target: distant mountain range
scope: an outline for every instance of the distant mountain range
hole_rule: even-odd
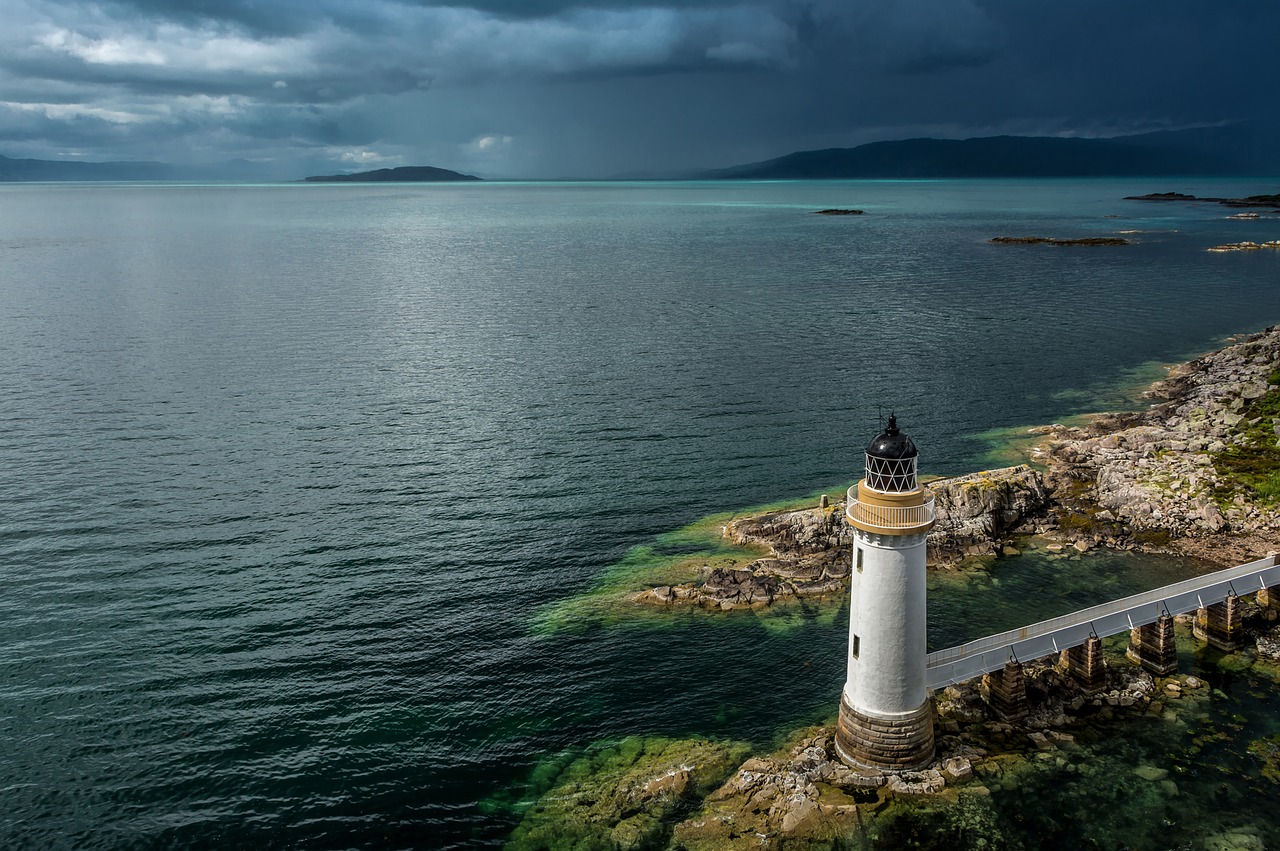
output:
[[[445,169],[428,166],[407,166],[409,167],[386,168],[352,174],[343,174],[305,177],[304,182],[431,182],[454,181],[480,181],[479,177]]]
[[[161,162],[95,162],[18,159],[0,156],[0,182],[31,181],[160,181],[195,180],[268,181],[293,179],[300,169],[299,164],[259,163],[244,160],[236,160],[200,165],[174,165]],[[453,181],[477,181],[478,177],[432,166],[412,166],[392,169],[381,169],[353,174],[323,175],[303,178],[306,182]]]
[[[200,165],[179,165],[150,161],[95,162],[77,161],[54,161],[35,159],[16,159],[0,155],[0,182],[41,181],[162,181],[185,180],[230,180],[234,181],[277,180],[286,176],[280,164],[254,162],[240,159]]]
[[[55,161],[32,159],[16,159],[0,156],[0,181],[66,181],[89,180],[160,180],[171,179],[172,167],[160,162],[101,162]]]
[[[951,140],[925,138],[871,143],[856,147],[797,152],[766,161],[681,175],[693,179],[794,179],[1099,176],[1280,174],[1280,133],[1274,127],[1253,124],[1163,132],[1103,139],[1004,136]]]
[[[672,174],[625,175],[616,179],[791,179],[1211,175],[1280,175],[1280,122],[1272,120],[1099,139],[1004,136],[951,140],[925,138],[877,142],[855,147],[796,152],[770,160],[724,168]],[[240,160],[197,166],[182,166],[156,162],[82,162],[0,158],[0,181],[67,181],[278,180],[294,178],[302,168],[302,163],[265,163]],[[410,166],[357,173],[306,177],[305,182],[374,181],[476,181],[478,177],[432,166]]]

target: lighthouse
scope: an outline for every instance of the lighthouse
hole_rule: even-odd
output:
[[[847,764],[893,771],[919,769],[932,761],[934,752],[933,720],[926,683],[926,537],[935,520],[933,496],[919,485],[917,473],[918,450],[912,440],[900,431],[892,414],[884,430],[866,448],[865,477],[847,493],[846,520],[854,529],[847,678],[841,696],[836,744],[837,752]]]

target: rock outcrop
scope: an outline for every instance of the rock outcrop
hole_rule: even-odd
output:
[[[883,831],[886,822],[910,813],[921,795],[953,805],[950,818],[972,817],[965,807],[989,800],[991,789],[1015,784],[1019,774],[1046,760],[1058,760],[1075,749],[1077,736],[1096,737],[1098,729],[1120,714],[1164,715],[1168,703],[1182,700],[1188,713],[1199,712],[1195,704],[1209,696],[1203,682],[1193,677],[1153,678],[1137,666],[1122,662],[1108,667],[1106,688],[1099,694],[1086,696],[1072,678],[1050,664],[1028,664],[1025,670],[1029,715],[1015,722],[1002,719],[987,703],[979,680],[950,686],[935,696],[939,739],[936,760],[925,769],[896,775],[845,766],[833,749],[833,727],[819,727],[801,731],[790,745],[774,753],[748,759],[687,818],[675,826],[670,847],[692,851],[731,848],[830,848],[834,842],[863,834],[872,818]],[[1157,783],[1169,772],[1153,766],[1137,766],[1128,784]],[[985,827],[996,827],[994,818]]]
[[[846,588],[854,535],[844,516],[844,502],[835,502],[823,507],[765,513],[732,521],[724,528],[724,536],[737,545],[765,549],[769,555],[741,567],[706,567],[703,581],[653,587],[634,597],[637,602],[661,604],[688,604],[723,610],[764,607],[782,599],[833,594]],[[929,563],[935,567],[949,567],[972,555],[1001,554],[1009,535],[1043,531],[1048,521],[1049,495],[1041,474],[1025,465],[934,481],[927,486],[934,494],[938,520],[928,539]]]
[[[1233,243],[1227,243],[1209,247],[1204,250],[1216,253],[1222,253],[1238,251],[1250,251],[1266,249],[1280,249],[1280,240],[1273,240],[1262,243],[1250,241],[1245,241]]]
[[[1276,510],[1280,487],[1280,328],[1273,328],[1176,368],[1148,391],[1148,396],[1161,401],[1145,412],[1100,415],[1084,428],[1051,427],[1049,440],[1037,449],[1037,458],[1049,468],[1045,478],[1054,497],[1060,535],[1085,543],[1176,550],[1232,563],[1253,558],[1280,544],[1280,515]]]
[[[983,554],[999,554],[1010,535],[1043,532],[1049,527],[1048,514],[1052,499],[1042,475],[1027,465],[980,472],[931,482],[928,486],[935,496],[936,524],[928,539],[929,563],[935,566],[949,565],[969,556]]]
[[[1139,196],[1126,196],[1124,200],[1215,203],[1225,206],[1235,208],[1264,207],[1275,207],[1280,208],[1280,194],[1265,194],[1253,195],[1241,198],[1203,197],[1174,192],[1155,193]]]

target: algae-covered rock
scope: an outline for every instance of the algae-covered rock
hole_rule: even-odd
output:
[[[1248,746],[1247,751],[1261,761],[1261,772],[1263,776],[1274,783],[1280,784],[1280,734],[1274,734],[1253,741]]]
[[[749,749],[742,743],[633,737],[615,745],[599,746],[571,764],[553,781],[554,786],[528,811],[506,846],[509,851],[534,851],[640,849],[665,847],[673,819],[719,784],[741,761]]]
[[[856,833],[860,823],[885,804],[880,789],[886,778],[877,772],[857,772],[840,762],[833,749],[834,728],[814,727],[798,731],[786,746],[770,754],[746,760],[729,780],[705,798],[701,806],[674,828],[671,847],[692,851],[713,851],[767,847],[797,851],[827,849]]]
[[[1222,656],[1218,661],[1217,665],[1221,670],[1231,673],[1241,673],[1251,668],[1253,664],[1253,660],[1242,654],[1235,653]]]
[[[1143,779],[1152,782],[1156,782],[1164,780],[1168,777],[1169,772],[1165,769],[1149,765],[1141,765],[1134,769],[1134,774]]]
[[[1022,846],[1005,835],[997,811],[989,794],[965,794],[953,802],[940,802],[935,805],[897,805],[887,810],[865,828],[856,847],[872,849],[947,849],[981,849],[985,851],[1001,851]]]
[[[1265,845],[1256,828],[1247,827],[1215,834],[1205,838],[1204,843],[1205,851],[1264,851]]]

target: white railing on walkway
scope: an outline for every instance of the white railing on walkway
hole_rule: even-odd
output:
[[[931,653],[927,658],[927,682],[930,689],[965,680],[1000,668],[1013,658],[1029,661],[1081,644],[1091,635],[1104,637],[1154,622],[1162,613],[1176,615],[1221,602],[1231,594],[1243,595],[1280,584],[1280,557],[1270,556],[1257,561],[1197,577],[1044,621]]]
[[[922,529],[930,525],[935,519],[933,494],[925,491],[923,504],[915,506],[888,506],[858,501],[857,496],[857,485],[850,488],[847,494],[846,513],[849,519],[864,524],[897,531]]]

